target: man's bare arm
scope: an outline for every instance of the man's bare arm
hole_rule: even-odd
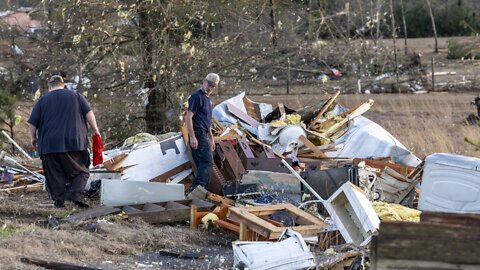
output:
[[[100,133],[98,129],[96,119],[94,114],[92,110],[91,110],[87,113],[86,117],[87,121],[89,124],[94,134],[96,134],[100,135]]]
[[[31,124],[29,124],[30,128],[31,144],[35,149],[37,146],[37,130],[36,126],[35,126]]]
[[[197,140],[194,132],[192,119],[194,114],[192,111],[188,110],[185,117],[185,121],[187,128],[189,137],[189,141],[190,145],[193,149],[197,149],[198,145],[198,141]]]

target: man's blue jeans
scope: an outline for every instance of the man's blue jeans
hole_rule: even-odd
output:
[[[196,176],[190,188],[191,191],[199,185],[207,188],[208,186],[213,164],[213,158],[210,140],[209,133],[202,129],[193,129],[198,143],[197,149],[191,148],[193,158],[195,163],[197,167],[197,171]]]

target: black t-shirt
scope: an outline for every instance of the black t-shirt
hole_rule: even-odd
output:
[[[64,89],[57,89],[49,92],[40,98],[33,108],[28,122],[36,127],[38,131],[38,149],[39,155],[53,153],[88,150],[88,138],[86,120],[86,114],[92,109],[84,97],[75,91]]]
[[[209,97],[200,89],[192,94],[189,99],[189,103],[188,110],[194,113],[192,120],[193,124],[193,128],[199,128],[204,130],[209,131],[212,123],[212,103]]]

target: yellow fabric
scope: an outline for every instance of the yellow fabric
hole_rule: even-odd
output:
[[[377,214],[381,220],[388,221],[401,221],[420,222],[420,217],[421,211],[414,209],[409,208],[398,204],[393,204],[382,202],[373,202],[373,206]]]
[[[210,223],[214,223],[213,224],[219,219],[217,215],[213,213],[208,213],[208,214],[204,216],[201,220],[202,223],[204,228],[208,228],[208,226]]]
[[[298,114],[290,114],[286,115],[286,116],[288,124],[293,125],[300,125],[301,123],[301,116]]]
[[[274,120],[270,123],[272,127],[280,127],[287,126],[287,123],[284,122],[280,120]]]
[[[126,139],[124,142],[123,146],[127,146],[140,143],[152,141],[156,141],[157,139],[155,136],[148,133],[139,133],[135,135]]]

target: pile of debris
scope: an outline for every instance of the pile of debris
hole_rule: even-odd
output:
[[[270,104],[253,102],[242,93],[221,103],[214,108],[214,137],[216,145],[212,175],[207,190],[199,186],[185,198],[185,194],[195,174],[195,167],[190,152],[186,127],[181,132],[159,135],[139,134],[129,139],[120,147],[103,152],[105,162],[91,170],[91,176],[87,188],[90,194],[97,194],[100,199],[100,207],[68,216],[62,222],[77,221],[118,214],[127,219],[140,218],[152,224],[160,224],[188,221],[192,229],[214,226],[237,234],[239,241],[233,242],[234,267],[241,269],[301,269],[310,267],[364,269],[367,264],[374,269],[393,269],[401,265],[431,268],[460,264],[480,266],[480,260],[460,241],[465,237],[477,237],[474,227],[480,218],[473,214],[453,214],[458,213],[478,213],[480,209],[479,159],[446,154],[434,154],[421,161],[383,128],[362,116],[373,104],[373,99],[352,109],[347,109],[336,102],[339,93],[318,105],[295,111],[279,103],[275,108]],[[32,179],[40,175],[35,169],[23,168],[29,175],[15,171],[14,179]],[[446,246],[440,246],[438,237],[445,239],[446,234],[456,247],[448,251],[449,256],[441,256],[438,250],[447,253]],[[449,214],[436,214],[428,211],[441,211]],[[451,254],[465,256],[463,260]]]

